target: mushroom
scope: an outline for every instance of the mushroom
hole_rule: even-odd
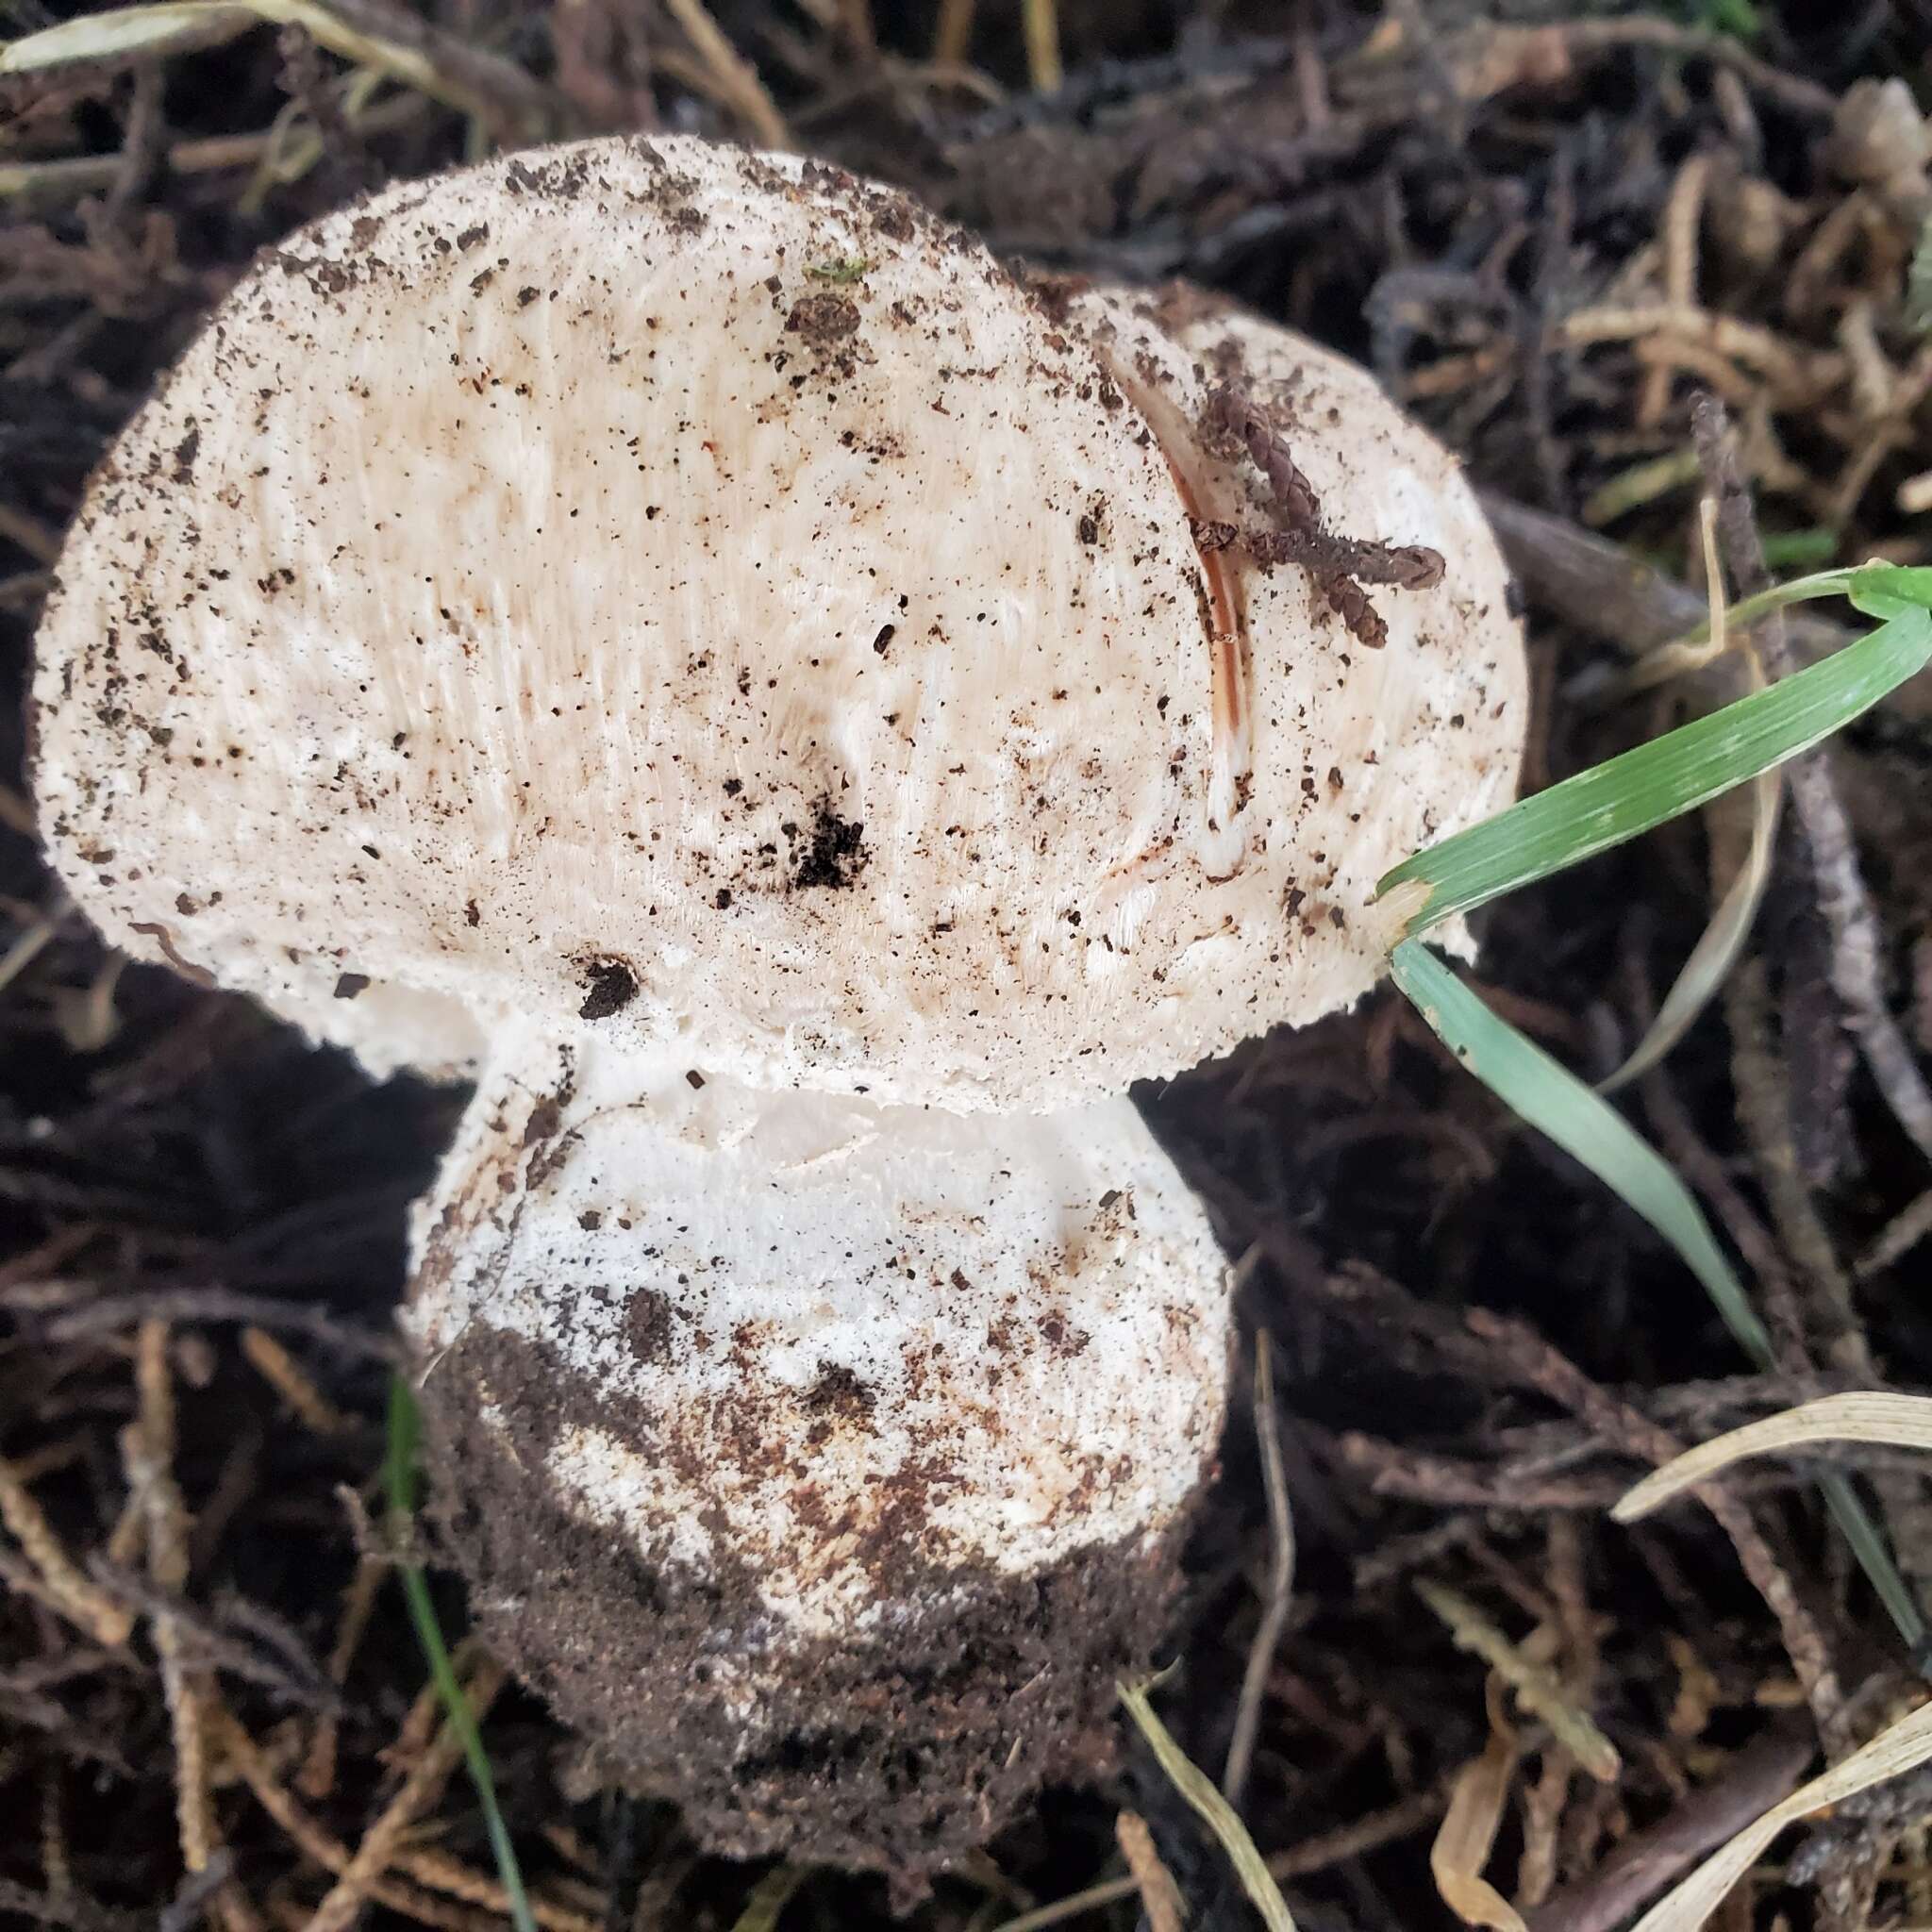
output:
[[[993,1831],[1039,1784],[1105,1763],[1114,1682],[1157,1642],[1225,1406],[1228,1275],[1204,1212],[1125,1097],[1129,1087],[1353,1002],[1379,977],[1393,922],[1372,890],[1389,863],[1508,798],[1524,724],[1524,674],[1503,562],[1453,459],[1338,358],[1191,291],[1146,296],[1014,274],[899,194],[815,163],[657,138],[595,141],[400,186],[297,233],[234,290],[101,468],[65,549],[38,648],[36,789],[54,862],[105,933],[130,951],[242,991],[371,1067],[475,1077],[476,1090],[416,1228],[408,1314],[445,1525],[483,1630],[637,1788],[675,1794],[713,1846],[881,1867],[910,1886]]]

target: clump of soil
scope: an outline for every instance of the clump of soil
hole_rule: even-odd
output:
[[[792,887],[801,890],[817,889],[842,890],[853,884],[869,862],[870,855],[863,841],[863,824],[842,820],[829,798],[817,801],[810,827],[803,831],[790,824],[784,829],[793,847]]]
[[[692,1832],[727,1854],[881,1870],[909,1905],[1045,1781],[1091,1782],[1118,1759],[1112,1715],[1119,1678],[1144,1671],[1168,1620],[1178,1581],[1177,1531],[1155,1546],[1090,1546],[1057,1567],[1007,1577],[988,1569],[907,1569],[891,1498],[876,1537],[881,1599],[921,1607],[885,1629],[855,1628],[842,1638],[802,1636],[771,1615],[754,1575],[725,1564],[697,1571],[645,1562],[625,1528],[606,1528],[565,1507],[541,1477],[550,1445],[571,1427],[609,1428],[625,1441],[648,1440],[651,1418],[608,1415],[570,1369],[504,1330],[472,1328],[424,1384],[445,1543],[477,1591],[472,1607],[486,1644],[543,1693],[558,1715],[595,1732],[600,1772],[638,1796],[675,1799]],[[848,1370],[810,1391],[827,1410],[861,1415],[869,1405]],[[918,1477],[908,1474],[908,1523],[931,1507]],[[477,1419],[490,1404],[515,1419],[508,1439]]]

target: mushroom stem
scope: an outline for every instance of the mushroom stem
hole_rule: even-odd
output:
[[[642,1790],[676,1790],[712,1843],[921,1873],[974,1841],[1025,1790],[1102,1757],[1115,1677],[1145,1661],[1176,1580],[1178,1542],[1216,1448],[1227,1374],[1228,1274],[1201,1208],[1124,1098],[1052,1115],[969,1115],[801,1091],[758,1091],[660,1061],[534,1040],[482,1084],[420,1226],[410,1315],[448,1526],[490,1639],[603,1746],[617,1773]]]

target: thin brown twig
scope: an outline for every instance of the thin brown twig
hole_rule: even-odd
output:
[[[1245,1666],[1234,1726],[1222,1780],[1223,1792],[1230,1805],[1239,1809],[1252,1765],[1269,1676],[1292,1599],[1295,1564],[1295,1538],[1279,1438],[1270,1338],[1265,1329],[1257,1332],[1254,1397],[1254,1424],[1260,1457],[1270,1525],[1271,1559],[1266,1595]]]
[[[558,92],[515,62],[487,49],[471,37],[451,32],[389,0],[328,0],[325,10],[306,17],[310,33],[336,51],[355,54],[337,40],[335,22],[367,43],[399,51],[420,64],[409,75],[421,75],[439,97],[483,121],[495,138],[512,145],[568,130],[572,117],[570,104]]]
[[[941,0],[934,34],[932,58],[935,63],[947,64],[962,63],[968,58],[976,11],[976,0]]]
[[[1787,1725],[1772,1731],[1732,1757],[1715,1782],[1685,1801],[1663,1819],[1625,1840],[1584,1877],[1552,1894],[1527,1915],[1530,1932],[1612,1932],[1694,1861],[1729,1838],[1788,1793],[1816,1751],[1815,1740],[1800,1726]]]
[[[1304,1878],[1425,1829],[1445,1811],[1454,1781],[1452,1776],[1353,1823],[1268,1856],[1265,1861],[1272,1875],[1284,1882]]]
[[[1463,1317],[1470,1330],[1489,1342],[1547,1398],[1589,1421],[1603,1437],[1641,1460],[1660,1466],[1682,1452],[1677,1440],[1590,1378],[1556,1348],[1525,1325],[1487,1309],[1472,1308]],[[1746,1574],[1776,1618],[1783,1641],[1822,1732],[1836,1740],[1844,1698],[1831,1654],[1818,1624],[1746,1509],[1720,1485],[1706,1484],[1695,1492],[1729,1538]]]
[[[75,1888],[62,1810],[62,1780],[58,1773],[47,1778],[42,1787],[41,1846],[43,1881],[49,1893],[56,1896],[71,1893]]]
[[[150,1319],[137,1331],[135,1367],[140,1418],[122,1431],[121,1447],[129,1488],[143,1500],[148,1575],[165,1598],[178,1597],[187,1584],[189,1570],[187,1512],[172,1469],[175,1440],[175,1417],[167,1325]],[[211,1797],[205,1719],[210,1679],[189,1662],[180,1622],[171,1609],[154,1608],[151,1624],[175,1748],[176,1822],[183,1862],[190,1876],[205,1872],[220,1845]],[[236,1891],[225,1895],[225,1917],[236,1932],[254,1920]]]
[[[0,161],[0,202],[13,211],[43,216],[113,184],[125,163],[123,155],[109,154]],[[177,142],[170,147],[167,158],[171,175],[201,175],[258,166],[279,137],[272,130]],[[423,117],[431,108],[423,95],[408,93],[378,101],[357,118],[356,129],[362,136],[392,132]]]
[[[236,1719],[218,1701],[213,1705],[214,1727],[226,1758],[263,1808],[304,1855],[325,1870],[341,1874],[351,1863],[351,1852],[323,1827],[277,1779],[266,1757]],[[368,1899],[441,1932],[501,1932],[499,1915],[452,1907],[400,1881],[377,1877],[365,1887]]]
[[[60,535],[39,519],[12,506],[0,501],[0,539],[9,542],[50,569],[58,563],[61,546]]]
[[[710,77],[712,97],[742,119],[760,143],[772,149],[790,149],[795,145],[787,124],[755,68],[739,54],[701,0],[663,0],[690,42]]]
[[[508,1893],[498,1881],[431,1847],[414,1847],[397,1852],[392,1862],[395,1870],[426,1888],[505,1917],[511,1913]],[[603,1920],[538,1894],[528,1896],[532,1916],[544,1932],[603,1932]]]
[[[1640,1083],[1645,1110],[1667,1155],[1711,1204],[1744,1259],[1760,1292],[1781,1368],[1788,1373],[1802,1373],[1809,1364],[1805,1343],[1807,1334],[1782,1251],[1733,1182],[1723,1160],[1704,1141],[1663,1069],[1654,1067]]]
[[[69,1928],[69,1932],[144,1932],[147,1923],[140,1913],[109,1907],[78,1893],[59,1894],[38,1890],[0,1876],[0,1912],[17,1915],[37,1924]]]
[[[119,173],[100,204],[99,218],[102,229],[125,239],[123,244],[139,253],[141,233],[140,208],[148,195],[165,161],[171,144],[165,112],[163,70],[158,63],[136,69],[124,127]]]
[[[1854,1270],[1858,1280],[1867,1280],[1890,1268],[1932,1232],[1932,1189],[1928,1189],[1888,1223],[1858,1257]]]
[[[156,1923],[156,1932],[192,1932],[234,1876],[233,1852],[225,1846],[216,1852],[200,1873],[187,1874],[172,1900],[164,1907]]]
[[[373,1613],[379,1586],[388,1569],[387,1561],[374,1554],[362,1554],[358,1559],[344,1599],[336,1640],[325,1667],[329,1682],[340,1690],[343,1686]],[[299,1790],[317,1802],[330,1795],[335,1782],[339,1720],[332,1710],[320,1717],[306,1759],[296,1780]]]
[[[1665,205],[1661,225],[1666,301],[1675,308],[1696,305],[1698,237],[1710,174],[1711,157],[1697,153],[1683,162]],[[1663,363],[1646,369],[1636,408],[1636,419],[1641,427],[1653,428],[1661,423],[1670,398],[1672,369]]]
[[[1063,82],[1058,0],[1021,0],[1024,32],[1030,82],[1035,92],[1043,96],[1057,92]]]
[[[1124,1878],[1105,1880],[998,1923],[993,1932],[1041,1932],[1076,1917],[1135,1897],[1139,1890],[1138,1881],[1130,1874]]]
[[[1738,1115],[1751,1147],[1755,1167],[1785,1249],[1796,1264],[1798,1276],[1808,1289],[1811,1311],[1834,1366],[1855,1375],[1873,1378],[1876,1372],[1853,1304],[1851,1286],[1801,1173],[1791,1135],[1790,1084],[1786,1063],[1772,1044],[1765,965],[1760,958],[1741,960],[1726,983],[1726,1019],[1732,1037],[1733,1079],[1738,1097]]]
[[[1522,1797],[1524,1848],[1519,1860],[1515,1898],[1519,1910],[1526,1911],[1542,1903],[1554,1887],[1558,1857],[1558,1830],[1569,1801],[1575,1768],[1570,1754],[1555,1743],[1543,1753],[1537,1780],[1524,1786]]]
[[[1282,1883],[1308,1877],[1424,1830],[1443,1813],[1449,1799],[1451,1780],[1442,1780],[1433,1787],[1412,1792],[1389,1807],[1330,1832],[1323,1833],[1265,1857],[1270,1874]],[[994,1932],[1041,1932],[1067,1920],[1134,1897],[1139,1888],[1134,1876],[1100,1882],[1002,1923]]]
[[[395,1767],[411,1765],[428,1749],[443,1718],[444,1704],[433,1679],[423,1684],[391,1743],[382,1755],[388,1763]],[[452,1652],[451,1666],[460,1678],[485,1657],[480,1640],[473,1633],[461,1639]]]
[[[113,1648],[125,1643],[134,1621],[122,1607],[113,1603],[78,1569],[11,1462],[0,1457],[0,1518],[30,1561],[46,1593],[45,1599],[103,1645]]]
[[[1834,91],[1801,75],[1789,73],[1755,56],[1729,32],[1693,28],[1659,16],[1635,15],[1612,18],[1587,18],[1561,23],[1556,29],[1573,48],[1588,51],[1599,48],[1647,47],[1704,58],[1731,69],[1746,82],[1795,112],[1828,121],[1839,105]]]
[[[312,1432],[324,1436],[341,1435],[352,1426],[346,1418],[315,1386],[282,1344],[259,1325],[250,1324],[242,1331],[241,1346],[243,1356],[282,1398],[286,1405]]]
[[[1834,387],[1843,367],[1840,354],[1797,350],[1768,328],[1696,306],[1660,303],[1630,306],[1605,305],[1573,311],[1555,329],[1561,341],[1572,348],[1631,341],[1653,336],[1685,338],[1760,374],[1775,384],[1788,407],[1812,402]]]
[[[175,1651],[183,1669],[199,1674],[214,1669],[274,1691],[290,1705],[332,1713],[340,1711],[341,1698],[311,1666],[292,1657],[285,1661],[264,1655],[218,1626],[196,1606],[178,1593],[142,1580],[99,1556],[91,1564],[97,1580],[118,1599],[157,1622],[167,1620],[175,1634]]]
[[[207,1287],[163,1290],[148,1293],[95,1296],[32,1325],[31,1339],[57,1345],[135,1325],[142,1321],[253,1324],[266,1329],[299,1332],[345,1356],[388,1362],[395,1357],[395,1345],[387,1338],[309,1304]],[[0,1292],[0,1307],[8,1299]]]

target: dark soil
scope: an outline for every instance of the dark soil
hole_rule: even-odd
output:
[[[774,118],[826,158],[893,180],[1048,269],[1208,282],[1360,358],[1471,460],[1524,585],[1540,707],[1527,780],[1539,786],[1656,729],[1664,705],[1589,706],[1577,681],[1696,619],[1695,396],[1728,404],[1774,566],[1932,552],[1899,491],[1932,469],[1932,356],[1908,307],[1907,263],[1928,200],[1919,125],[1880,79],[1932,80],[1932,7],[1884,5],[1740,7],[1557,20],[1528,0],[1485,21],[1461,5],[1058,0],[1064,86],[1034,93],[1016,4],[981,0],[964,58],[933,64],[934,34],[970,6],[716,0],[744,68],[719,64],[642,0],[432,0],[431,15],[338,0],[338,18],[419,50],[437,90],[347,91],[343,59],[274,28],[0,84],[0,641],[8,678],[0,755],[19,774],[30,637],[60,536],[108,439],[256,249],[375,182],[563,130],[665,125],[750,135]],[[1614,1784],[1591,1777],[1530,1715],[1490,1876],[1542,1932],[1606,1932],[1704,1850],[1916,1694],[1912,1659],[1832,1534],[1805,1470],[1767,1464],[1732,1483],[1728,1527],[1689,1505],[1632,1532],[1605,1510],[1654,1454],[1831,1388],[1932,1385],[1925,1254],[1884,1232],[1932,1183],[1846,1026],[1827,878],[1790,818],[1751,959],[1672,1058],[1620,1103],[1695,1184],[1777,1339],[1778,1369],[1755,1374],[1674,1256],[1592,1179],[1507,1117],[1391,995],[1143,1097],[1243,1264],[1245,1315],[1272,1337],[1297,1566],[1241,1810],[1307,1928],[1448,1924],[1427,1860],[1451,1780],[1488,1742],[1484,1670],[1417,1597],[1418,1581],[1452,1590],[1557,1675],[1622,1754]],[[18,775],[0,808],[0,1449],[9,1479],[0,1579],[0,1921],[78,1927],[303,1924],[360,1844],[385,1912],[463,1928],[502,1923],[480,1812],[453,1753],[436,1750],[423,1657],[370,1527],[406,1204],[426,1180],[459,1098],[400,1080],[379,1090],[236,1001],[106,956],[42,872]],[[1693,942],[1712,900],[1703,828],[1690,823],[1492,911],[1477,978],[1501,1011],[1588,1074],[1614,1066]],[[761,1874],[693,1855],[671,1808],[607,1790],[537,1697],[504,1689],[485,1720],[497,1790],[550,1927],[732,1925]],[[941,1883],[913,1924],[964,1932],[1119,1874],[1118,1817],[1141,1813],[1197,1929],[1247,1924],[1226,1860],[1130,1738],[1118,1774],[1052,1801]],[[1932,1053],[1932,741],[1925,691],[1909,689],[1848,732],[1831,765],[1878,918],[1882,992],[1911,1053]],[[1190,1755],[1219,1775],[1270,1574],[1270,1532],[1252,1417],[1241,1413],[1194,1541],[1160,1707]],[[1923,1921],[1924,1786],[1815,1822],[1751,1880],[1732,1917],[1845,1927]],[[1862,1451],[1859,1475],[1915,1589],[1932,1584],[1932,1513],[1913,1463]],[[783,1925],[886,1924],[881,1881],[807,1874]],[[825,873],[849,877],[864,848],[827,810]],[[81,1579],[60,1583],[23,1495],[41,1509]],[[42,0],[8,0],[6,32],[47,23]],[[621,963],[597,961],[586,997],[615,998]],[[454,1640],[467,1608],[446,1578],[438,1598]]]
[[[924,1894],[928,1874],[963,1858],[1041,1782],[1092,1781],[1111,1767],[1116,1683],[1143,1663],[1161,1633],[1178,1577],[1178,1526],[1156,1548],[1090,1545],[1050,1571],[1010,1576],[908,1563],[905,1515],[917,1524],[929,1507],[928,1483],[914,1469],[886,1487],[880,1523],[859,1544],[883,1602],[916,1609],[891,1625],[889,1668],[880,1664],[877,1637],[799,1639],[769,1616],[757,1574],[728,1561],[702,1577],[641,1562],[631,1536],[591,1525],[561,1507],[541,1475],[552,1442],[569,1425],[588,1424],[646,1439],[656,1418],[605,1410],[542,1346],[499,1330],[469,1330],[439,1362],[423,1393],[437,1443],[438,1490],[450,1503],[441,1527],[462,1571],[490,1584],[476,1621],[491,1648],[597,1740],[596,1775],[645,1795],[673,1795],[705,1844],[748,1858],[785,1849],[797,1858],[887,1872],[908,1901]],[[870,1393],[841,1369],[811,1392],[828,1409],[870,1407]],[[516,1418],[510,1441],[477,1422],[479,1389]],[[741,1703],[750,1695],[768,1742],[747,1753]]]

